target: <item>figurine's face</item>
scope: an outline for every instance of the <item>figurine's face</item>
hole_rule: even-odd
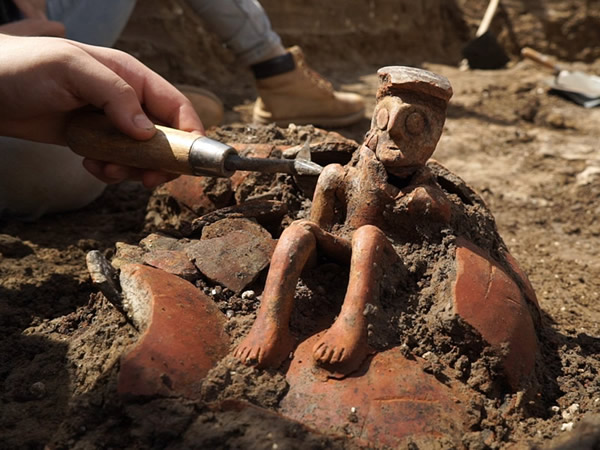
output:
[[[374,151],[377,157],[384,165],[387,171],[398,176],[408,175],[423,165],[431,156],[441,135],[445,119],[445,110],[437,104],[428,104],[427,99],[413,95],[403,95],[402,98],[395,96],[387,96],[380,100],[376,106],[372,121],[371,129],[366,143],[369,148]]]

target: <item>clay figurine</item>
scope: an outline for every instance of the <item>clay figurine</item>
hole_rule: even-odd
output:
[[[328,165],[319,177],[315,191],[309,220],[300,220],[293,223],[282,233],[273,255],[257,317],[249,333],[235,350],[235,355],[245,363],[263,367],[277,367],[289,354],[295,344],[289,326],[297,280],[305,266],[315,260],[317,253],[350,266],[349,283],[339,316],[313,347],[313,358],[320,365],[348,371],[358,366],[370,351],[367,341],[367,325],[365,311],[369,304],[377,304],[382,276],[386,267],[397,262],[399,257],[392,244],[396,238],[406,240],[415,224],[424,221],[444,224],[451,220],[452,213],[451,204],[425,164],[434,151],[443,130],[448,102],[452,94],[452,88],[445,77],[417,68],[394,66],[378,70],[381,81],[371,127],[363,143],[347,166],[336,164]]]

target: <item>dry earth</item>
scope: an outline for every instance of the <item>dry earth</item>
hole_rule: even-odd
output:
[[[600,74],[600,63],[594,63],[600,50],[591,44],[599,39],[600,4],[595,1],[557,0],[539,2],[531,0],[505,1],[492,29],[513,59],[506,69],[494,71],[459,71],[460,49],[472,35],[487,3],[479,0],[369,1],[302,2],[269,0],[263,2],[286,44],[302,44],[312,65],[340,86],[364,94],[370,111],[361,123],[340,133],[359,141],[368,127],[377,84],[376,69],[387,64],[417,65],[447,76],[454,87],[446,128],[434,157],[464,180],[482,196],[496,219],[500,234],[533,283],[544,315],[544,329],[540,336],[543,373],[537,373],[541,388],[517,417],[488,424],[496,436],[491,448],[598,448],[600,441],[600,308],[599,295],[600,205],[599,109],[585,109],[548,93],[544,81],[549,74],[531,63],[521,61],[515,50],[526,44],[562,58],[575,68]],[[275,448],[353,448],[352,442],[319,436],[250,411],[217,414],[201,404],[179,399],[153,399],[144,403],[122,404],[114,395],[114,377],[120,352],[135,336],[122,317],[92,286],[85,267],[85,252],[98,248],[110,257],[117,241],[136,243],[148,233],[147,205],[150,194],[132,183],[109,189],[98,201],[83,210],[44,218],[34,223],[0,220],[0,448],[43,448],[48,442],[63,448]],[[207,34],[179,1],[142,1],[119,44],[174,82],[197,83],[211,88],[226,102],[228,123],[247,121],[254,93],[251,77],[214,38]],[[265,394],[255,402],[269,407],[276,399]]]

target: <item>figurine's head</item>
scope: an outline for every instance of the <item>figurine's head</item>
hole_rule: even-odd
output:
[[[388,172],[398,176],[406,176],[423,166],[433,153],[443,130],[448,102],[452,95],[452,89],[448,80],[444,77],[425,70],[410,67],[390,66],[379,69],[380,85],[377,94],[377,102],[373,116],[371,128],[365,142],[383,164]]]

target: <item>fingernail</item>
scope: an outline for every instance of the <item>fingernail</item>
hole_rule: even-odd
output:
[[[154,129],[154,125],[145,114],[139,114],[133,117],[133,123],[134,123],[136,127],[147,130],[151,130]]]

